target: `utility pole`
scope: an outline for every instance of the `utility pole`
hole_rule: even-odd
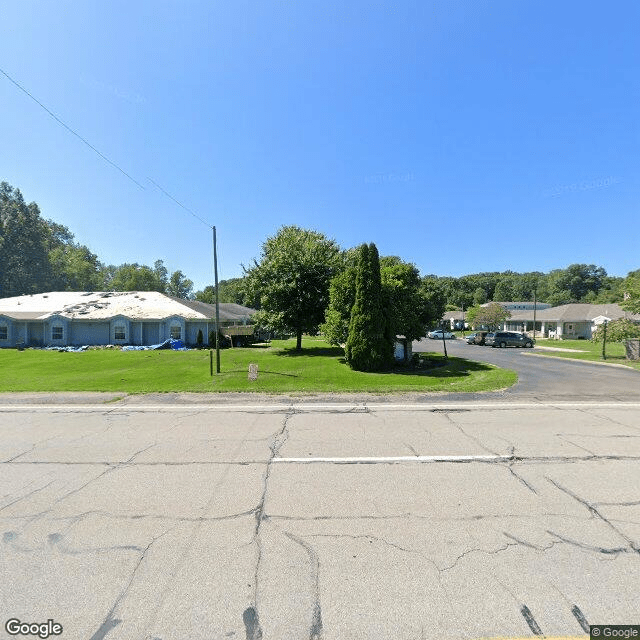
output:
[[[603,340],[602,353],[602,357],[605,361],[606,359],[606,349],[607,327],[607,320],[604,320],[603,327]]]
[[[215,321],[216,333],[216,372],[220,374],[220,356],[219,333],[219,294],[217,260],[217,251],[216,228],[215,226],[212,227],[213,233],[213,242],[214,264],[215,301],[215,315],[216,323]]]
[[[536,310],[537,304],[536,297],[537,291],[535,287],[534,290],[534,298],[533,303],[534,301],[533,326],[533,340],[535,343],[536,335]]]
[[[464,309],[464,304],[463,301],[461,306],[462,308],[462,336],[464,339],[465,335],[465,328]]]

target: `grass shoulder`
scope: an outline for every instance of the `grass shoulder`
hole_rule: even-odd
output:
[[[606,347],[606,361],[602,356],[602,342],[597,343],[587,340],[564,340],[536,339],[536,347],[549,347],[567,349],[572,349],[575,351],[549,351],[539,350],[536,352],[542,355],[584,360],[591,361],[607,362],[616,364],[620,364],[640,370],[640,363],[636,361],[627,360],[624,342],[607,342]]]
[[[362,392],[384,393],[403,392],[466,392],[487,391],[509,387],[517,381],[516,373],[489,364],[451,357],[446,362],[440,353],[422,354],[426,361],[423,368],[398,367],[389,372],[371,373],[353,371],[345,364],[343,349],[332,346],[318,338],[304,338],[302,351],[295,351],[295,340],[273,341],[269,344],[223,350],[221,354],[221,374],[209,376],[209,351],[127,351],[99,349],[73,353],[38,350],[0,350],[0,369],[6,372],[4,391],[101,391],[135,393],[170,392],[209,392],[314,393],[318,392],[337,393]],[[249,363],[258,364],[258,380],[248,381]]]

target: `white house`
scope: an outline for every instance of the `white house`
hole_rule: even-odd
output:
[[[31,346],[106,345],[147,345],[160,343],[169,338],[182,340],[186,344],[196,344],[198,332],[202,331],[204,344],[208,344],[209,331],[215,330],[215,306],[197,301],[179,299],[153,291],[135,292],[53,292],[0,299],[0,347]],[[256,310],[234,304],[220,303],[220,331],[226,335],[251,335],[253,330],[251,319]]]
[[[506,301],[502,302],[488,302],[479,306],[486,307],[492,304],[498,304],[512,313],[518,311],[533,310],[534,306],[538,311],[552,307],[547,303],[528,301]],[[466,320],[465,312],[460,310],[445,312],[442,319],[443,324],[448,323],[451,330],[467,329],[470,325]]]
[[[640,315],[628,313],[617,304],[597,304],[576,303],[541,309],[536,311],[536,333],[542,337],[547,337],[559,339],[590,339],[597,326],[605,320],[610,321],[625,318],[640,323]],[[504,323],[504,330],[511,331],[533,331],[533,311],[515,311]]]

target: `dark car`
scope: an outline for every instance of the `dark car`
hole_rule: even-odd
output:
[[[470,334],[467,338],[467,344],[484,345],[485,343],[485,338],[489,332],[484,330],[480,330],[475,332],[476,333]]]
[[[485,344],[489,346],[505,348],[510,346],[515,347],[520,347],[533,348],[533,340],[523,333],[511,332],[496,332],[494,333],[489,333],[485,338]]]

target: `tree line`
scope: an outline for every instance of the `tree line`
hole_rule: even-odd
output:
[[[635,272],[629,273],[627,277],[609,276],[604,267],[591,264],[573,264],[563,269],[555,269],[547,273],[537,271],[521,273],[511,271],[470,274],[458,277],[430,275],[421,276],[423,287],[435,292],[444,298],[445,310],[449,311],[467,309],[489,302],[522,301],[534,301],[534,295],[538,302],[548,303],[554,306],[572,303],[588,303],[605,304],[622,302],[629,287],[629,279]],[[256,308],[259,304],[259,298],[252,297],[246,276],[220,281],[219,286],[220,301],[231,302]],[[195,294],[196,298],[206,302],[214,301],[214,286],[209,286]],[[382,257],[383,266],[392,258]]]
[[[184,298],[195,298],[207,302],[214,302],[214,286],[193,293],[193,283],[180,270],[169,273],[161,259],[152,266],[135,263],[116,265],[105,264],[85,246],[76,241],[73,233],[65,226],[43,218],[37,203],[26,203],[19,189],[3,181],[0,185],[0,298],[55,290],[64,291],[95,290],[118,291],[153,290]],[[458,277],[430,275],[421,276],[416,267],[396,256],[383,256],[380,260],[381,287],[400,334],[412,339],[426,325],[435,323],[444,310],[468,309],[490,301],[536,300],[554,305],[576,302],[611,303],[623,301],[626,292],[631,303],[640,297],[640,270],[630,273],[627,278],[609,276],[603,267],[592,264],[575,264],[548,272],[485,272]],[[322,324],[323,332],[335,343],[345,344],[350,320],[347,312],[354,304],[358,248],[344,250],[320,234],[292,227],[283,227],[278,234],[264,243],[261,258],[245,269],[243,277],[219,281],[219,299],[263,310],[271,326],[302,326],[302,320],[293,321],[290,312],[268,316],[267,310],[272,301],[297,299],[300,303],[291,308],[304,308],[304,299],[311,298],[319,302],[322,310],[309,316],[311,325]],[[276,284],[279,272],[288,274],[288,285]],[[321,257],[324,265],[318,270],[317,262]]]
[[[152,267],[135,263],[126,263],[119,265],[106,265],[85,246],[75,241],[75,237],[68,227],[42,217],[39,207],[35,202],[27,204],[20,190],[4,182],[0,182],[0,297],[8,297],[52,291],[120,291],[153,290],[183,298],[193,297],[193,283],[179,270],[169,274],[162,260],[157,260]]]

